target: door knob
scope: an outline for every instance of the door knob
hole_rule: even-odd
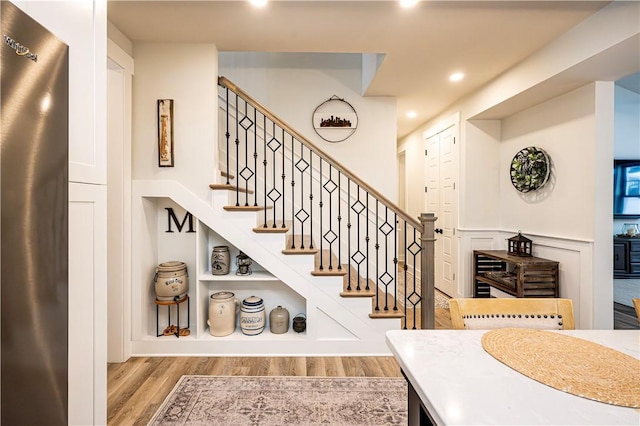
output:
[[[439,228],[435,228],[434,231],[436,233],[442,234],[443,232],[443,230]]]

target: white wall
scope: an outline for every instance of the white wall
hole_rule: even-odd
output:
[[[500,224],[503,229],[516,231],[521,229],[524,234],[532,232],[566,238],[594,240],[594,216],[583,212],[592,212],[595,204],[595,176],[593,172],[596,140],[595,127],[595,94],[593,85],[589,85],[553,99],[502,120],[502,140],[500,144]],[[508,171],[513,157],[519,150],[528,146],[534,146],[544,149],[551,159],[552,171],[549,182],[538,191],[524,194],[513,189]]]
[[[364,97],[360,95],[362,72],[362,55],[352,54],[268,53],[220,52],[219,74],[226,77],[324,151],[391,200],[397,201],[396,127],[396,98]],[[334,95],[350,103],[358,114],[358,127],[355,133],[343,142],[331,143],[320,138],[312,127],[312,116],[315,108]]]
[[[44,26],[69,46],[69,270],[69,425],[106,424],[106,184],[106,0],[90,1],[57,1],[53,2],[17,1],[16,5]]]
[[[132,160],[133,166],[132,179],[169,179],[179,181],[202,199],[211,199],[208,185],[217,181],[215,155],[217,132],[217,84],[218,52],[214,44],[184,44],[134,43],[135,72],[133,83],[133,145]],[[157,99],[174,99],[174,167],[158,167],[158,155]]]

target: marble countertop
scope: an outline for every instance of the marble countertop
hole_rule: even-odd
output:
[[[393,330],[386,333],[386,341],[396,359],[435,422],[442,425],[519,425],[530,424],[581,425],[592,424],[615,425],[640,425],[640,410],[612,405],[590,400],[557,390],[522,375],[494,358],[482,348],[481,337],[486,331],[480,330]],[[640,359],[640,330],[573,330],[559,332],[589,340],[620,351]]]

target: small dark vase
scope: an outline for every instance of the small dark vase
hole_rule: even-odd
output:
[[[306,318],[305,314],[301,313],[299,314],[298,314],[293,318],[292,325],[293,330],[298,333],[305,331],[306,327]]]

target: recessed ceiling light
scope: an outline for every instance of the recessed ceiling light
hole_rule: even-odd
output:
[[[414,6],[420,1],[418,0],[400,0],[400,3],[401,7],[405,8],[409,8]]]
[[[413,118],[417,117],[417,112],[415,111],[409,111],[409,113],[408,111],[406,115],[407,117],[408,118]]]
[[[464,73],[460,72],[457,72],[450,75],[449,78],[450,81],[455,82],[462,80],[464,77]]]
[[[253,6],[258,7],[263,7],[267,4],[267,0],[250,0],[250,2]]]

